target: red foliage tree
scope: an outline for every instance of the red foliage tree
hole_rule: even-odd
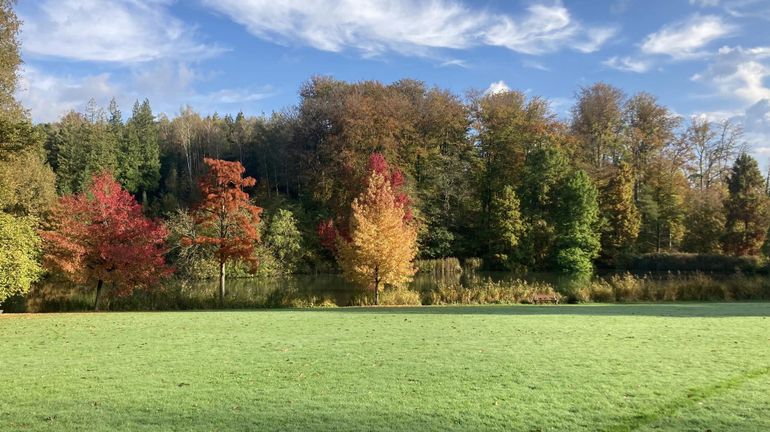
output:
[[[98,310],[100,294],[104,283],[110,283],[116,296],[128,295],[136,288],[147,288],[171,273],[164,260],[164,241],[168,232],[163,224],[145,217],[140,204],[107,172],[93,176],[89,190],[81,194],[69,195],[60,198],[52,213],[50,229],[40,232],[44,242],[44,261],[47,267],[61,273],[76,283],[96,286],[94,308]]]
[[[248,194],[242,188],[254,186],[256,182],[252,177],[243,177],[245,169],[240,162],[234,162],[207,158],[203,160],[209,169],[199,182],[199,186],[203,199],[196,209],[195,221],[202,235],[187,239],[191,243],[212,246],[219,263],[220,281],[219,292],[220,302],[224,302],[225,288],[225,266],[228,261],[235,260],[249,264],[252,271],[256,271],[258,262],[254,254],[255,245],[260,239],[258,228],[262,209],[250,203]]]
[[[372,173],[376,173],[383,176],[387,181],[395,196],[395,203],[405,209],[404,216],[404,222],[411,222],[413,218],[412,203],[410,198],[404,188],[405,184],[405,179],[403,174],[399,169],[390,166],[384,156],[380,153],[371,153],[369,160],[368,169],[363,177],[357,181],[358,187],[354,188],[360,193],[365,190]],[[338,214],[335,219],[328,219],[320,221],[317,227],[317,233],[319,237],[321,245],[336,255],[338,237],[349,241],[349,236],[347,230],[349,223],[350,213]]]

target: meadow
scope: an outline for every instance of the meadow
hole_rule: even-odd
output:
[[[589,431],[665,430],[770,431],[770,302],[694,303],[532,306],[446,306],[173,312],[140,312],[0,315],[0,431],[88,430],[93,431],[399,430],[404,431],[457,430]]]

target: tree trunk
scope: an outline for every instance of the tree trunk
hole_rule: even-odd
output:
[[[376,280],[375,282],[374,293],[374,302],[375,306],[379,305],[379,289],[378,284],[379,286],[379,281]]]
[[[100,294],[102,290],[103,282],[103,280],[99,279],[97,285],[95,295],[94,307],[94,311],[98,311],[99,302]]]
[[[219,298],[220,306],[224,306],[225,286],[225,262],[221,262],[220,264],[219,285]]]
[[[375,268],[374,287],[374,302],[375,306],[379,305],[379,272],[377,267]]]

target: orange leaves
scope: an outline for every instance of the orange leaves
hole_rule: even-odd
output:
[[[241,163],[205,158],[204,162],[209,168],[208,172],[199,180],[199,187],[204,198],[197,208],[195,220],[204,234],[188,241],[198,244],[213,246],[220,264],[234,258],[247,263],[255,270],[258,263],[253,254],[255,244],[260,240],[258,228],[262,209],[250,203],[248,194],[242,189],[255,185],[255,178],[243,177],[245,170]]]
[[[373,168],[368,179],[366,190],[352,202],[349,239],[340,237],[338,244],[339,261],[345,275],[351,280],[365,286],[377,289],[379,285],[403,286],[410,282],[415,270],[412,263],[417,251],[416,239],[417,231],[411,220],[405,217],[409,212],[406,204],[393,189],[390,179]]]
[[[113,283],[117,294],[128,294],[136,287],[147,287],[172,272],[166,265],[163,256],[165,239],[167,232],[164,225],[145,217],[139,204],[108,172],[93,176],[91,188],[85,193],[61,197],[53,211],[51,229],[41,232],[45,247],[45,262],[48,267],[61,273],[78,283],[93,284],[100,280]]]

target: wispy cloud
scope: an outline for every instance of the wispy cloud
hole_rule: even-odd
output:
[[[693,81],[704,83],[716,89],[719,95],[728,98],[737,98],[746,103],[756,103],[763,99],[770,99],[770,88],[765,82],[770,76],[770,66],[767,61],[770,57],[770,46],[766,47],[745,48],[739,47],[721,47],[713,61],[704,72],[692,76]]]
[[[259,103],[278,94],[279,90],[269,85],[213,89],[203,91],[196,89],[196,83],[207,80],[185,64],[164,63],[145,69],[139,69],[129,73],[105,73],[81,76],[50,73],[29,65],[23,68],[16,96],[31,113],[35,122],[54,122],[69,110],[82,110],[92,97],[99,106],[106,106],[113,97],[124,109],[130,107],[135,100],[149,98],[155,112],[173,116],[181,105],[192,105],[203,113],[243,111],[254,114],[262,112]]]
[[[690,5],[695,5],[697,6],[706,8],[707,7],[715,7],[719,6],[720,0],[689,0]]]
[[[336,52],[355,50],[368,57],[393,52],[408,55],[428,56],[438,49],[464,49],[481,45],[501,46],[517,52],[536,55],[566,49],[588,52],[595,51],[617,31],[612,27],[589,27],[575,20],[560,1],[531,5],[519,16],[489,13],[452,0],[434,0],[426,2],[403,0],[378,1],[374,0],[322,0],[311,2],[296,0],[273,1],[269,0],[203,0],[205,5],[242,25],[254,36],[282,44],[303,45],[326,51]]]
[[[697,57],[705,53],[701,50],[710,43],[716,40],[731,35],[736,28],[724,21],[721,17],[712,15],[695,15],[686,20],[667,25],[658,31],[648,35],[641,45],[641,52],[648,54],[656,54],[667,55],[676,59],[683,59]]]
[[[108,3],[96,0],[41,0],[31,12],[21,17],[24,21],[21,36],[24,55],[58,58],[79,61],[133,63],[169,58],[199,59],[212,56],[222,51],[221,47],[204,43],[197,40],[194,28],[174,17],[166,10],[171,0],[116,0]]]
[[[649,71],[652,65],[649,61],[639,59],[635,59],[631,57],[620,57],[614,56],[604,61],[603,64],[608,67],[618,70],[626,72],[643,73]]]

